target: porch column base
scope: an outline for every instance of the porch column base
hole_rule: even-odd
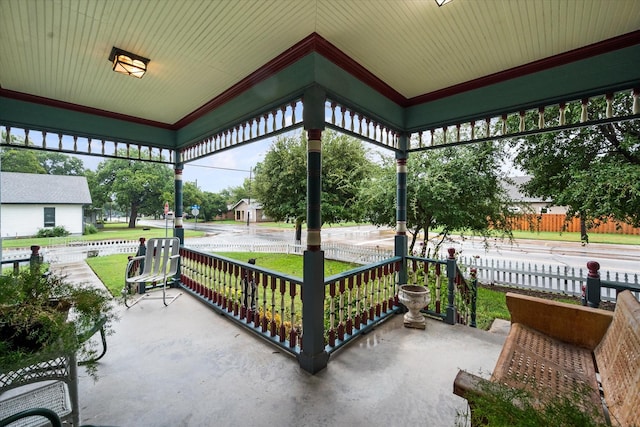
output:
[[[180,238],[179,239],[182,246],[184,243],[184,228],[174,228],[174,237]]]
[[[394,239],[395,249],[395,256],[402,257],[402,266],[398,278],[398,285],[407,284],[408,279],[407,266],[407,262],[406,258],[407,254],[407,245],[408,239],[406,234],[402,235],[397,234]]]
[[[315,374],[326,368],[329,359],[329,355],[325,350],[321,353],[315,354],[309,354],[303,351],[298,355],[298,361],[301,368],[307,372],[311,374]]]

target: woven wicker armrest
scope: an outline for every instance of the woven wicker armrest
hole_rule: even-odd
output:
[[[541,298],[512,293],[507,293],[506,298],[507,305],[511,315],[511,323],[519,323],[558,340],[578,346],[593,350],[603,338],[613,318],[613,313],[608,311],[564,303]]]
[[[618,295],[613,321],[603,340],[594,352],[595,358],[600,372],[604,396],[607,402],[613,423],[625,426],[640,426],[640,362],[640,304],[630,291],[624,291]]]

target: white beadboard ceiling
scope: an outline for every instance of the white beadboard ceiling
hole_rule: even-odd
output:
[[[440,8],[430,0],[35,0],[0,0],[0,88],[169,124],[175,123],[314,32],[328,41],[406,98],[411,98],[555,55],[640,29],[640,0],[455,0]],[[113,45],[151,59],[149,73],[141,80],[113,73],[107,59]]]

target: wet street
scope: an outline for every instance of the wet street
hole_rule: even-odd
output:
[[[494,240],[487,248],[481,238],[468,238],[463,240],[458,236],[453,236],[451,240],[445,243],[443,247],[454,247],[462,256],[482,258],[486,260],[495,260],[556,266],[585,269],[587,261],[599,261],[602,271],[617,272],[623,274],[640,274],[640,245],[618,245],[593,243],[583,246],[578,242],[568,242],[520,239],[513,242]],[[294,243],[294,227],[286,228],[270,228],[249,224],[200,224],[185,223],[185,228],[203,230],[209,234],[208,238],[213,238],[228,242],[237,239],[250,239],[256,243],[263,242],[282,241]],[[394,250],[394,233],[393,229],[365,225],[349,227],[333,227],[325,225],[322,230],[322,243],[339,243],[367,247]],[[143,224],[164,228],[164,221],[144,221]],[[303,227],[302,242],[306,241],[306,231]]]

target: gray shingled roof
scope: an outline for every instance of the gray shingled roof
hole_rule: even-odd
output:
[[[1,196],[0,203],[5,204],[91,204],[92,200],[86,178],[82,176],[70,176],[1,172]]]
[[[540,203],[548,201],[539,197],[531,197],[524,194],[522,190],[522,186],[531,180],[531,176],[513,176],[509,178],[513,181],[513,184],[509,183],[502,183],[507,192],[509,199],[514,202],[529,203]]]

